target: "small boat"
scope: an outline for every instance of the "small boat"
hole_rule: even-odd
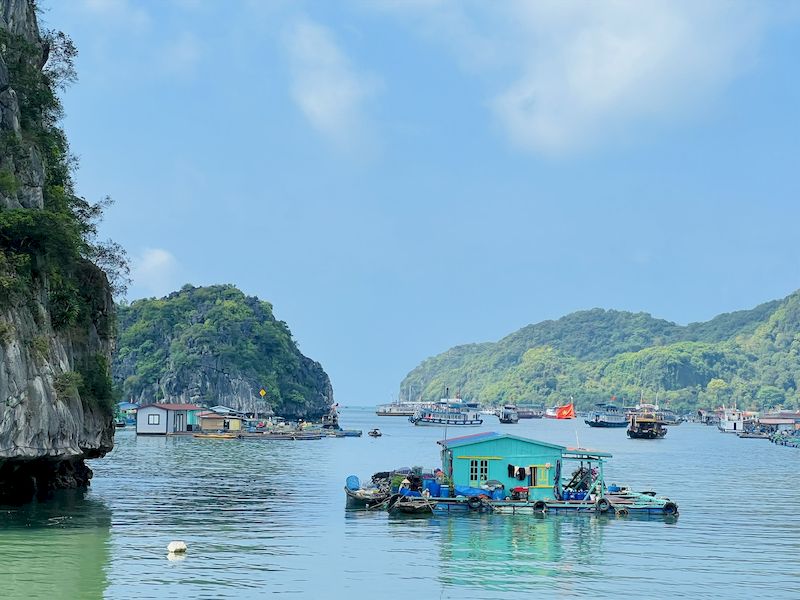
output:
[[[591,427],[606,428],[619,428],[628,426],[628,420],[623,412],[621,412],[617,406],[609,403],[601,403],[597,405],[597,409],[588,413],[585,423]]]
[[[397,494],[388,501],[387,510],[390,513],[399,513],[417,515],[432,515],[437,503],[433,502],[423,497],[410,497]]]
[[[376,506],[386,501],[391,495],[388,487],[380,486],[361,487],[360,482],[357,476],[352,475],[347,477],[344,489],[346,496],[347,507],[352,508],[368,508]]]
[[[507,404],[502,407],[497,413],[500,423],[509,424],[516,424],[519,420],[519,415],[516,406],[511,404]]]
[[[378,438],[376,437],[381,437],[382,435],[381,431],[376,428],[368,432],[368,434],[371,437]]]
[[[665,437],[667,433],[667,429],[664,425],[661,415],[652,408],[651,405],[645,405],[636,412],[630,414],[630,422],[627,431],[627,435],[632,439],[659,439]]]
[[[749,439],[770,439],[770,434],[766,432],[746,431],[740,432],[736,435],[740,438]]]
[[[115,428],[122,428],[126,427],[126,420],[122,419],[115,419],[114,424]]]

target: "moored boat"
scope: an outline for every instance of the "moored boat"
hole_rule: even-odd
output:
[[[585,423],[591,427],[606,428],[621,428],[628,426],[628,420],[624,413],[621,412],[617,406],[609,403],[601,403],[597,405],[597,409],[588,413]]]
[[[665,437],[667,433],[667,429],[665,426],[660,414],[653,405],[642,405],[634,412],[629,415],[630,420],[626,435],[632,439],[659,439]]]
[[[545,412],[543,407],[526,406],[517,406],[517,411],[519,419],[524,419],[543,418]]]
[[[479,426],[484,422],[478,409],[467,407],[460,398],[446,398],[441,400],[438,404],[430,408],[422,408],[416,411],[408,420],[415,425],[424,426]]]
[[[507,404],[497,411],[497,415],[500,423],[507,424],[516,424],[519,420],[519,415],[516,406],[511,404]]]
[[[391,495],[387,486],[378,486],[374,485],[362,487],[360,482],[357,476],[352,475],[347,478],[344,489],[348,508],[369,508],[380,504],[387,500]]]

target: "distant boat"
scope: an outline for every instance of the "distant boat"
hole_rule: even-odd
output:
[[[477,426],[483,423],[479,410],[473,407],[474,403],[468,405],[458,398],[443,398],[438,404],[432,407],[418,409],[408,420],[415,425],[456,426]]]
[[[720,417],[718,428],[721,431],[727,433],[737,433],[745,430],[745,424],[750,421],[754,421],[754,417],[750,414],[734,408],[727,408],[723,407],[722,415]]]
[[[621,412],[617,406],[607,403],[601,403],[597,405],[597,409],[588,413],[585,423],[591,427],[606,428],[619,428],[628,426],[628,420],[623,412]]]
[[[381,437],[382,435],[381,431],[376,428],[368,432],[368,436],[373,437]]]
[[[511,404],[508,404],[499,409],[497,415],[499,419],[500,423],[509,424],[514,424],[519,421],[519,417],[516,406]]]
[[[517,411],[519,419],[523,419],[542,418],[545,416],[545,412],[544,408],[539,407],[525,406],[517,406]]]
[[[381,405],[376,408],[376,416],[412,416],[421,406],[427,406],[427,403],[417,402],[397,402]]]
[[[665,437],[667,433],[667,429],[665,426],[660,414],[654,405],[641,405],[636,412],[631,413],[627,434],[632,439],[659,439]]]
[[[569,404],[548,408],[545,412],[545,418],[560,419],[572,419],[576,417],[574,405],[571,401]]]

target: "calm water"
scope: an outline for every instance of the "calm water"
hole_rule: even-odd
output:
[[[438,466],[438,428],[413,427],[404,418],[378,418],[369,410],[353,409],[343,413],[343,425],[366,430],[379,425],[385,436],[298,442],[137,438],[131,430],[118,432],[115,451],[92,464],[96,479],[87,495],[65,495],[49,503],[0,511],[0,598],[256,598],[272,592],[319,598],[386,597],[445,598],[549,597],[639,597],[800,598],[800,535],[797,523],[799,451],[758,440],[743,440],[700,425],[686,424],[671,428],[666,439],[657,441],[628,440],[623,430],[594,430],[577,421],[530,420],[503,427],[491,416],[486,427],[467,431],[501,430],[565,445],[579,444],[612,452],[607,481],[665,493],[678,501],[682,515],[674,522],[586,516],[516,516],[482,515],[419,519],[345,510],[342,486],[349,473],[365,478],[376,471],[399,466]],[[168,561],[165,546],[173,539],[185,539],[190,549],[184,560]]]

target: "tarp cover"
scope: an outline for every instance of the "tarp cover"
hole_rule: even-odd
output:
[[[460,496],[471,497],[483,495],[487,496],[491,495],[487,491],[480,488],[475,488],[467,486],[460,486],[456,485],[454,488],[455,492],[455,496]]]
[[[421,493],[417,491],[413,491],[409,490],[406,488],[400,488],[398,491],[399,494],[403,496],[410,497],[421,497]]]

